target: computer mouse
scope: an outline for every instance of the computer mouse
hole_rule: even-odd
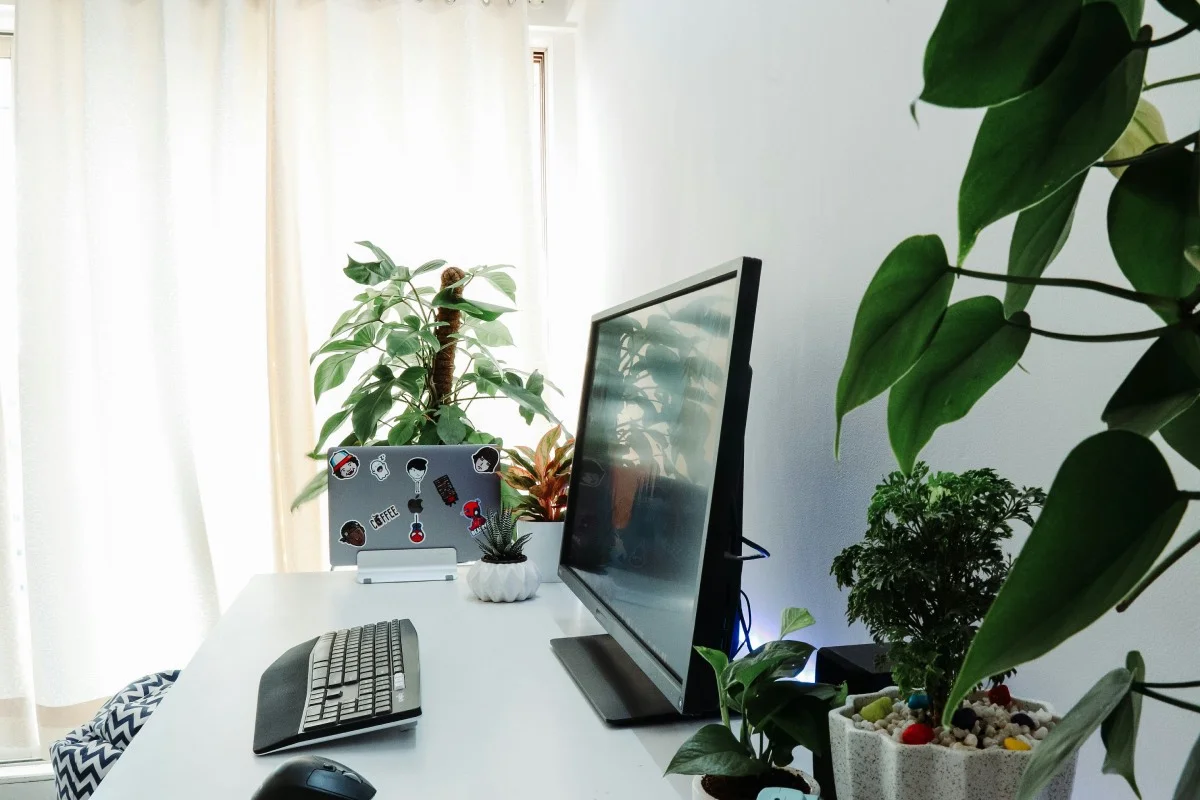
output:
[[[308,755],[291,759],[281,765],[265,780],[254,794],[251,800],[369,800],[375,796],[376,790],[366,779],[351,769],[331,759]]]

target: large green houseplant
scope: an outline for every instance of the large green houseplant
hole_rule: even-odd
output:
[[[1051,487],[1044,509],[971,645],[945,707],[948,715],[979,681],[1044,655],[1115,607],[1123,609],[1200,540],[1199,532],[1159,562],[1197,489],[1180,489],[1152,435],[1200,467],[1200,214],[1198,210],[1196,130],[1170,141],[1145,93],[1165,84],[1200,79],[1196,74],[1145,84],[1146,58],[1160,46],[1197,47],[1200,7],[1196,0],[1157,0],[1182,26],[1160,37],[1142,24],[1143,0],[949,0],[925,50],[923,101],[947,107],[987,108],[958,192],[958,257],[951,263],[938,236],[915,236],[899,244],[884,260],[862,299],[837,393],[838,435],[845,414],[889,389],[888,434],[900,465],[907,472],[938,427],[966,416],[974,403],[1016,365],[1032,336],[1088,342],[1145,340],[1149,347],[1128,375],[1117,379],[1101,419],[1108,429],[1083,441],[1066,457]],[[1019,796],[1033,798],[1067,759],[1099,728],[1107,749],[1104,771],[1124,776],[1135,793],[1134,746],[1144,696],[1200,713],[1200,707],[1161,691],[1199,685],[1146,683],[1141,655],[1131,652],[1127,663],[1101,678],[1034,754]],[[1025,307],[1037,285],[1103,293],[1145,306],[1160,318],[1154,328],[1094,336],[1035,328]],[[1042,277],[1070,234],[1077,199],[1085,182],[1110,181],[1108,170],[1119,172],[1106,212],[1109,245],[1131,288],[1090,280]],[[990,224],[1017,213],[1006,270],[964,268],[978,234]],[[1004,302],[984,295],[948,305],[952,286],[959,277],[1006,283]],[[1200,740],[1179,781],[1176,798],[1200,797]]]
[[[547,382],[539,372],[528,373],[507,366],[491,348],[513,345],[512,335],[499,317],[514,310],[465,297],[473,281],[484,280],[515,302],[516,286],[507,265],[481,266],[465,271],[436,259],[413,269],[398,265],[379,247],[367,241],[356,243],[370,250],[375,260],[360,262],[350,256],[345,275],[364,288],[334,324],[329,338],[313,354],[315,399],[347,382],[359,360],[366,359],[340,408],[325,421],[310,457],[323,461],[325,444],[340,432],[339,446],[385,445],[500,444],[499,438],[478,428],[468,415],[473,402],[508,397],[528,424],[537,416],[555,421],[542,396]],[[327,489],[328,469],[320,469],[294,500],[293,509]],[[429,284],[439,274],[438,286]]]

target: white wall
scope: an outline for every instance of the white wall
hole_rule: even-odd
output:
[[[863,628],[846,628],[844,599],[827,572],[836,552],[862,535],[867,501],[878,478],[893,468],[880,400],[848,417],[840,463],[832,459],[835,387],[861,292],[887,251],[908,234],[938,232],[954,253],[956,193],[980,114],[922,107],[918,129],[906,107],[919,93],[922,50],[943,3],[845,0],[589,0],[580,29],[581,171],[587,218],[575,259],[553,264],[554,377],[576,382],[589,313],[736,256],[753,255],[765,260],[752,362],[756,371],[747,437],[747,534],[773,550],[773,559],[746,567],[745,578],[760,635],[774,633],[780,607],[806,604],[820,621],[809,637],[818,646],[867,640]],[[1099,411],[1142,347],[1075,345],[1035,339],[1022,361],[1030,374],[1015,371],[962,422],[941,430],[925,454],[935,468],[956,470],[991,465],[1018,483],[1048,484],[1072,445],[1099,428]],[[1020,694],[1049,700],[1065,711],[1106,670],[1122,665],[1126,649],[1140,648],[1154,680],[1199,678],[1196,588],[1200,583],[1200,556],[1194,556],[1167,575],[1125,615],[1112,615],[1042,660],[1023,668],[1013,684]],[[1147,702],[1137,763],[1144,798],[1168,797],[1200,724],[1184,712]],[[1029,310],[1040,327],[1088,332],[1155,327],[1155,316],[1119,301],[1038,290]],[[1105,172],[1091,177],[1078,214],[1075,234],[1053,271],[1121,281],[1104,237],[1104,209],[1113,179]],[[1174,137],[1195,128],[1199,83],[1154,91]],[[1076,797],[1131,797],[1121,779],[1101,774],[1098,736],[1084,753]],[[984,234],[969,266],[1003,272],[1012,221]],[[1150,79],[1198,71],[1196,48],[1185,56],[1178,47],[1152,53]],[[1182,484],[1200,489],[1200,476],[1180,459],[1171,460]],[[995,288],[976,283],[958,287],[956,298]],[[1176,28],[1152,8],[1150,18],[1163,32]],[[1200,517],[1192,514],[1182,532],[1191,533]]]

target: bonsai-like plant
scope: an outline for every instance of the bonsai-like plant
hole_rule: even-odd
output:
[[[839,431],[843,415],[890,389],[887,426],[893,449],[905,473],[938,427],[964,417],[981,397],[1016,365],[1033,336],[1081,342],[1146,341],[1150,345],[1126,377],[1113,376],[1113,392],[1100,418],[1108,429],[1078,444],[1060,467],[1041,514],[971,645],[944,708],[949,715],[979,681],[1044,655],[1115,607],[1122,611],[1170,567],[1200,543],[1198,532],[1159,562],[1197,489],[1180,489],[1152,435],[1200,467],[1200,253],[1199,130],[1173,139],[1145,94],[1161,86],[1200,79],[1194,74],[1145,83],[1146,61],[1159,47],[1196,45],[1200,6],[1195,0],[1157,0],[1182,26],[1160,37],[1142,23],[1143,1],[1022,0],[1006,3],[948,0],[925,50],[923,101],[943,106],[986,108],[958,194],[958,255],[952,263],[939,236],[915,236],[900,243],[884,260],[861,302],[835,400]],[[1147,683],[1141,655],[1133,651],[1125,664],[1102,677],[1036,751],[1024,776],[1020,798],[1032,798],[1099,727],[1107,751],[1104,770],[1124,777],[1135,792],[1134,751],[1143,696],[1200,713],[1200,706],[1160,692],[1200,683]],[[1118,174],[1107,207],[1107,237],[1117,265],[1133,288],[1087,279],[1042,277],[1069,237],[1078,198],[1086,182],[1109,181],[1108,169]],[[1092,335],[1035,328],[1025,308],[1038,285],[1100,293],[1143,306],[1158,319],[1152,328]],[[964,265],[981,230],[1017,213],[1006,268],[968,269]],[[948,304],[953,284],[960,276],[1005,284],[1004,301],[984,295]],[[1200,797],[1200,740],[1181,776],[1175,797]]]
[[[894,471],[877,487],[868,509],[868,528],[863,541],[847,547],[834,559],[832,571],[840,588],[850,588],[847,616],[850,622],[863,621],[878,644],[890,643],[891,670],[904,698],[920,690],[930,697],[929,718],[938,721],[977,626],[991,605],[1008,572],[1009,563],[1000,546],[1011,537],[1013,519],[1032,525],[1031,509],[1041,507],[1046,495],[1040,488],[1019,489],[989,468],[958,473],[941,472],[930,476],[928,466],[920,461],[909,475]],[[998,682],[1008,675],[992,676]]]
[[[499,511],[490,511],[487,515],[487,521],[474,535],[474,540],[482,552],[482,561],[495,564],[508,564],[524,562],[527,558],[523,553],[523,547],[533,534],[528,534],[518,537],[516,533],[516,517],[507,509]]]
[[[465,271],[437,259],[412,270],[396,264],[382,249],[367,241],[356,243],[370,250],[377,260],[360,263],[351,257],[344,274],[366,288],[354,298],[356,304],[341,315],[333,327],[330,338],[312,355],[313,362],[324,355],[314,374],[315,399],[346,382],[360,356],[370,359],[337,411],[326,420],[310,457],[322,461],[324,444],[345,428],[339,446],[433,444],[501,444],[498,438],[479,429],[467,415],[473,402],[501,397],[511,399],[528,424],[537,416],[555,420],[541,396],[547,383],[539,372],[526,373],[506,366],[491,348],[514,344],[510,331],[498,318],[514,310],[464,297],[464,291],[479,278],[515,301],[516,286],[505,265],[482,266]],[[292,510],[326,490],[328,470],[320,470],[294,500]],[[441,270],[439,286],[423,285],[422,277]],[[456,356],[465,356],[461,370],[456,367]]]
[[[793,748],[803,746],[820,755],[828,751],[828,711],[845,703],[846,688],[791,680],[801,672],[815,648],[811,645],[782,638],[816,622],[806,608],[788,608],[783,611],[779,640],[766,643],[740,659],[731,662],[724,652],[704,647],[694,648],[715,669],[721,721],[703,726],[681,746],[666,769],[666,774],[705,775],[705,789],[719,799],[727,794],[754,797],[764,787],[797,788],[807,793],[808,787],[795,785],[796,777],[780,769],[793,762]],[[734,732],[730,712],[743,715],[738,732]]]
[[[564,442],[562,426],[556,425],[548,430],[534,449],[524,446],[504,450],[513,463],[504,467],[502,473],[505,506],[513,511],[517,517],[534,522],[554,522],[562,520],[565,513],[574,445],[574,438],[567,436]]]

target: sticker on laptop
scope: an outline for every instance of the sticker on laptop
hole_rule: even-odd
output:
[[[393,504],[386,509],[380,512],[371,515],[369,521],[373,529],[378,530],[400,516],[398,508]]]
[[[462,511],[463,516],[471,521],[468,530],[472,533],[486,524],[480,499],[475,499],[464,504]]]
[[[386,454],[381,454],[369,464],[371,473],[378,481],[383,482],[390,476],[390,469],[387,464],[386,459]]]
[[[428,470],[428,460],[422,457],[414,457],[409,460],[406,465],[406,472],[415,485],[415,490],[418,497],[421,493],[421,483]]]
[[[423,501],[419,498],[413,498],[408,501],[407,508],[410,513],[419,514],[423,511]]]
[[[458,500],[457,491],[453,485],[449,475],[443,475],[434,480],[434,486],[445,505],[452,506],[456,504]]]
[[[348,480],[353,478],[359,473],[360,462],[358,458],[345,449],[338,449],[333,452],[329,458],[329,463],[333,476],[340,480]]]
[[[500,462],[500,455],[498,449],[492,446],[484,446],[472,454],[472,462],[475,472],[482,474],[494,473],[497,469]]]
[[[409,537],[410,543],[419,544],[423,542],[425,538],[422,525],[419,519],[414,519],[410,529]]]
[[[355,547],[363,547],[366,543],[366,532],[364,526],[356,520],[349,520],[342,525],[340,531],[340,541],[345,544]]]

